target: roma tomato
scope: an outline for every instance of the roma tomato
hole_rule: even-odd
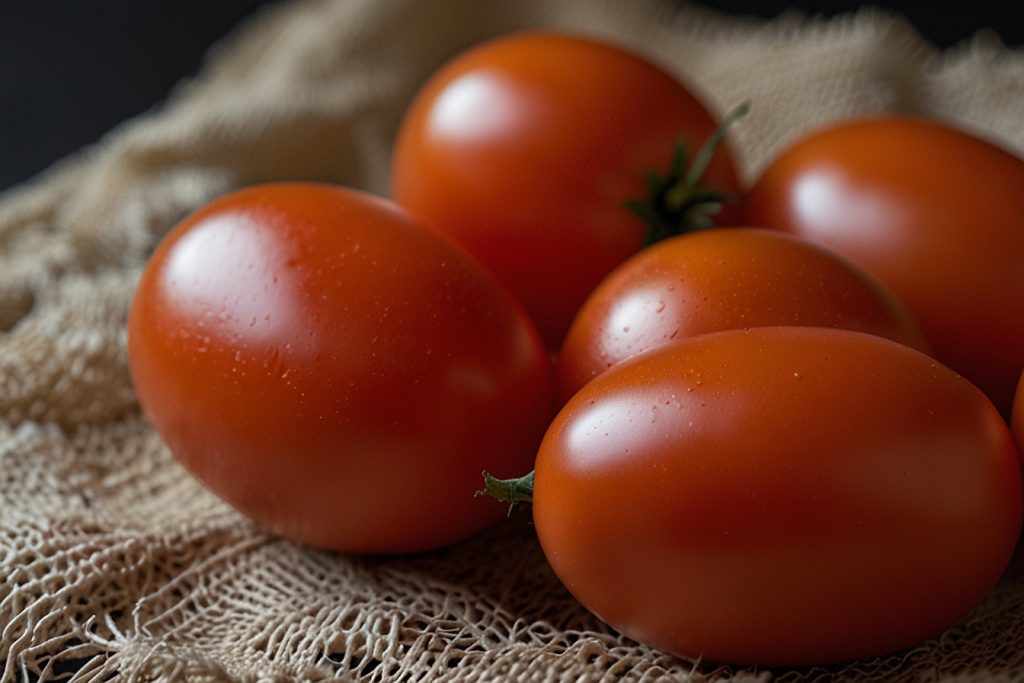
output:
[[[940,123],[906,118],[890,117],[845,122],[806,137],[769,165],[750,193],[746,220],[753,224],[781,229],[832,248],[867,269],[905,301],[934,348],[937,358],[982,388],[1006,416],[1024,363],[1024,161],[994,145]]]
[[[771,326],[814,326],[844,328],[880,335],[925,351],[928,347],[917,326],[900,301],[858,267],[843,258],[820,247],[777,232],[751,229],[712,230],[676,237],[656,243],[623,263],[596,288],[575,318],[557,362],[557,385],[562,402],[566,400],[587,382],[611,366],[639,352],[699,334],[732,329]]]
[[[1012,418],[1011,422],[1014,435],[1019,453],[1024,454],[1024,376],[1022,376],[1017,387],[1012,410]]]
[[[454,245],[418,225],[392,205],[365,194],[324,185],[282,184],[252,187],[221,198],[182,221],[159,246],[143,273],[129,315],[130,371],[143,408],[176,457],[211,490],[257,522],[289,538],[324,548],[357,552],[392,553],[430,549],[461,539],[502,516],[501,505],[475,497],[481,469],[493,467],[509,473],[531,468],[537,445],[553,413],[549,357],[534,328],[506,289]]]
[[[582,604],[627,636],[674,654],[723,662],[768,665],[811,665],[882,655],[939,634],[977,605],[996,583],[1012,555],[1021,525],[1021,468],[1006,424],[984,394],[957,374],[909,347],[859,332],[818,328],[758,328],[701,335],[624,361],[585,386],[559,413],[542,442],[536,465],[533,511],[537,534],[555,572]]]
[[[683,139],[693,152],[713,134],[717,123],[702,103],[672,76],[637,55],[588,39],[545,33],[522,33],[498,39],[465,52],[437,71],[414,99],[399,129],[393,159],[392,188],[395,199],[428,226],[452,236],[508,285],[533,317],[550,348],[557,350],[579,305],[601,278],[640,247],[648,230],[643,220],[626,208],[627,201],[648,197],[647,173],[670,168],[674,147]],[[692,206],[696,187],[673,195],[663,186],[652,199],[656,215],[671,223],[691,219],[701,208]],[[705,183],[727,192],[737,192],[739,184],[729,149],[721,147],[706,170]]]

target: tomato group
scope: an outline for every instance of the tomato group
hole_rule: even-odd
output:
[[[291,539],[335,550],[387,553],[435,548],[467,536],[503,515],[502,505],[475,496],[481,470],[494,468],[510,475],[529,468],[553,409],[549,357],[537,333],[510,294],[459,249],[409,219],[393,205],[357,192],[314,184],[278,184],[248,188],[215,201],[181,222],[158,247],[141,278],[129,316],[130,369],[143,409],[176,457],[203,483],[252,519]]]
[[[628,210],[625,202],[649,196],[646,174],[669,168],[675,146],[683,139],[692,153],[717,129],[716,121],[697,98],[671,75],[636,55],[594,40],[547,33],[520,33],[483,44],[452,59],[428,81],[412,103],[398,131],[393,159],[392,188],[394,198],[425,224],[454,238],[508,285],[534,319],[550,348],[557,350],[578,307],[600,279],[639,248],[645,239],[646,223]],[[740,187],[728,147],[721,147],[705,173],[706,184],[733,193]]]
[[[397,134],[391,168],[394,203],[353,190],[312,183],[271,183],[225,195],[186,218],[160,244],[143,273],[127,320],[130,370],[143,410],[181,463],[215,493],[265,528],[302,543],[348,553],[407,553],[437,548],[465,538],[501,517],[503,504],[478,496],[481,472],[508,478],[536,468],[510,500],[532,500],[537,535],[554,571],[582,604],[626,636],[676,655],[738,664],[815,665],[883,655],[939,634],[980,603],[1006,568],[1021,532],[1021,467],[1015,443],[1024,444],[1024,238],[1024,162],[1007,151],[939,123],[893,117],[847,122],[809,136],[769,165],[748,195],[742,216],[719,201],[741,187],[723,129],[694,93],[665,70],[626,50],[583,37],[528,31],[488,42],[451,59],[415,96]],[[732,227],[650,242],[711,221]],[[557,351],[559,410],[550,366]],[[683,160],[700,148],[692,171]]]
[[[592,293],[573,322],[557,362],[557,390],[563,402],[596,375],[624,359],[642,351],[699,334],[732,329],[783,325],[835,327],[873,333],[927,351],[927,343],[902,303],[858,267],[821,247],[777,232],[750,229],[708,230],[661,241],[633,256],[610,274]]]
[[[765,665],[819,664],[885,654],[941,633],[980,602],[1006,568],[1018,538],[1021,513],[1020,465],[1008,428],[991,403],[970,383],[924,354],[877,336],[843,330],[815,328],[755,328],[702,335],[628,359],[594,379],[568,402],[545,435],[536,463],[533,510],[537,533],[553,569],[579,601],[619,631],[639,641],[684,657]]]
[[[806,137],[770,164],[750,192],[746,220],[753,224],[784,230],[832,248],[862,266],[902,298],[916,318],[939,359],[984,390],[1005,415],[1009,415],[1014,388],[1024,365],[1024,160],[986,141],[939,123],[908,118],[884,117],[844,122]]]

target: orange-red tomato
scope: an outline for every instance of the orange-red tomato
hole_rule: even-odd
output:
[[[393,205],[361,193],[323,185],[281,184],[252,187],[216,200],[178,224],[154,253],[139,283],[128,320],[131,375],[144,410],[175,456],[204,484],[255,521],[293,540],[342,551],[393,553],[433,548],[461,539],[502,516],[502,505],[476,497],[480,470],[494,468],[510,475],[529,468],[553,410],[549,358],[540,338],[510,294],[458,248],[416,224]]]
[[[880,335],[927,352],[928,347],[918,327],[900,301],[858,267],[843,258],[820,247],[777,232],[751,229],[709,230],[668,239],[647,248],[621,265],[596,288],[575,318],[557,362],[557,381],[560,398],[565,401],[587,382],[611,366],[639,352],[699,334],[731,329],[789,325],[845,328]]]
[[[913,349],[873,335],[826,328],[755,328],[702,335],[628,359],[588,383],[559,413],[542,442],[536,465],[533,510],[537,533],[552,568],[581,603],[625,635],[668,652],[692,658],[766,665],[810,665],[882,655],[939,634],[979,603],[999,579],[1015,549],[1021,522],[1021,468],[1008,428],[989,400],[962,377]]]
[[[746,221],[784,230],[832,248],[865,268],[904,300],[932,345],[937,358],[982,388],[1006,416],[1024,363],[1024,160],[1001,148],[939,123],[906,118],[888,117],[845,122],[806,137],[769,165],[750,193]]]
[[[590,39],[547,33],[521,33],[491,41],[461,54],[438,71],[417,94],[399,129],[393,158],[392,179],[394,198],[425,224],[454,238],[508,285],[524,305],[552,350],[558,348],[578,307],[601,278],[640,247],[647,231],[644,222],[625,207],[626,201],[647,197],[646,172],[667,170],[676,144],[683,138],[692,153],[713,133],[717,124],[701,102],[671,75],[635,54]],[[734,193],[740,185],[728,148],[718,150],[705,176],[707,184]]]
[[[1015,438],[1019,453],[1024,454],[1024,375],[1022,375],[1017,387],[1012,409],[1012,417],[1011,421],[1013,433]]]

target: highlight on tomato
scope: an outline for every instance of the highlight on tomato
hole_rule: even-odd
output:
[[[967,132],[936,121],[890,116],[842,122],[807,135],[769,164],[750,191],[745,219],[752,224],[779,229],[834,249],[867,270],[904,300],[931,344],[938,359],[982,388],[1005,415],[1009,416],[1014,390],[1024,366],[1024,161],[1017,155]]]
[[[711,222],[726,197],[739,192],[740,184],[730,148],[714,134],[719,124],[696,94],[673,75],[630,51],[588,38],[552,33],[526,32],[494,39],[458,55],[434,74],[417,94],[399,128],[392,161],[392,193],[396,200],[422,222],[459,242],[512,290],[537,324],[550,349],[557,350],[579,306],[600,279],[645,243],[665,234]],[[731,223],[736,214],[725,211],[717,222]]]
[[[576,316],[557,361],[557,384],[560,400],[564,402],[590,380],[613,365],[637,353],[703,333],[768,326],[812,326],[842,328],[876,334],[927,352],[929,346],[902,302],[860,268],[844,258],[817,245],[775,231],[737,228],[699,232],[667,239],[650,246],[620,265],[596,288]]]
[[[766,327],[704,334],[633,357],[606,371],[580,390],[559,413],[543,439],[532,480],[488,483],[490,489],[507,500],[532,499],[536,532],[553,569],[581,604],[628,637],[682,657],[738,664],[804,666],[881,656],[939,635],[975,607],[996,584],[1013,554],[1021,524],[1021,468],[1008,427],[990,401],[973,384],[921,352],[878,336],[840,329]]]
[[[504,515],[500,503],[475,497],[481,470],[493,468],[511,475],[529,468],[553,410],[549,355],[532,324],[505,288],[454,245],[415,223],[393,204],[356,191],[323,185],[297,183],[256,186],[222,197],[188,217],[169,234],[149,260],[131,306],[128,335],[131,375],[144,411],[175,456],[208,488],[258,523],[290,539],[333,550],[369,553],[410,552],[439,547],[470,535]]]

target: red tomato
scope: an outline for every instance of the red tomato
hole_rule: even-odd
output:
[[[392,173],[394,198],[424,223],[453,237],[505,282],[522,302],[552,349],[557,349],[578,307],[601,278],[640,247],[647,231],[644,222],[625,207],[626,201],[648,196],[645,172],[668,169],[675,144],[684,138],[693,152],[716,130],[716,122],[697,98],[672,76],[636,55],[592,40],[555,34],[523,33],[489,42],[455,58],[428,81],[409,108],[397,137]],[[708,184],[735,193],[740,184],[728,149],[720,148],[705,175]]]
[[[388,553],[434,548],[460,539],[503,516],[502,505],[475,497],[481,469],[493,467],[511,474],[529,468],[553,409],[548,354],[533,327],[508,292],[457,247],[419,226],[390,204],[364,194],[323,185],[281,184],[248,188],[215,201],[179,224],[153,254],[138,287],[129,317],[129,364],[142,406],[176,457],[204,484],[255,521],[291,539],[335,550]]]
[[[982,388],[1004,414],[1008,415],[1015,385],[1024,365],[1024,161],[989,143],[936,122],[901,118],[878,118],[843,123],[807,137],[777,159],[765,171],[750,193],[747,219],[750,223],[781,229],[830,247],[864,267],[905,301],[934,348],[937,358]]]
[[[1019,453],[1024,454],[1024,377],[1023,375],[1018,384],[1012,409],[1012,420],[1011,420],[1013,432]]]
[[[604,280],[585,303],[571,327],[558,360],[558,390],[563,401],[607,368],[637,353],[698,334],[732,329],[782,325],[836,327],[877,334],[927,352],[927,344],[903,304],[862,270],[840,256],[812,244],[776,232],[748,229],[712,230],[680,236],[657,243],[629,259]]]
[[[916,350],[869,334],[824,328],[760,328],[702,335],[627,360],[590,382],[559,413],[542,442],[536,466],[533,508],[537,533],[553,569],[582,604],[625,635],[673,654],[716,661],[768,665],[811,665],[882,655],[939,634],[979,603],[999,579],[1015,548],[1021,521],[1021,471],[1009,430],[986,396],[961,377]]]

